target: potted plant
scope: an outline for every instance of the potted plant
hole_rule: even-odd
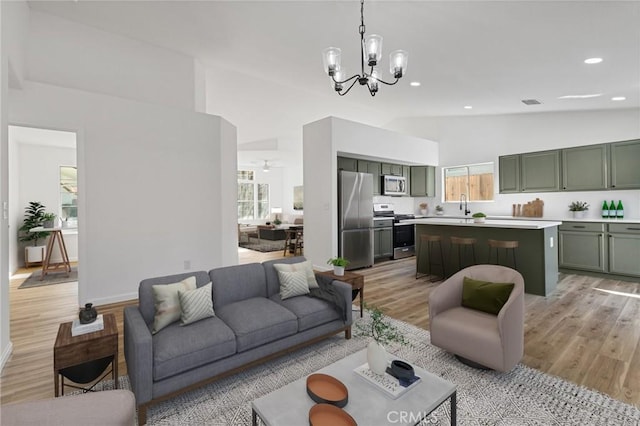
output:
[[[47,212],[42,215],[42,226],[45,228],[53,228],[55,227],[55,223],[56,215],[53,213]]]
[[[481,212],[477,212],[472,215],[473,218],[475,223],[484,223],[486,218],[486,216],[485,214]]]
[[[435,209],[436,211],[436,215],[442,215],[444,214],[444,210],[442,206],[440,205],[436,205]]]
[[[394,326],[384,314],[382,310],[374,306],[370,306],[365,303],[365,309],[369,313],[368,320],[356,322],[356,334],[359,336],[364,336],[372,338],[367,349],[367,360],[371,371],[377,374],[384,374],[386,370],[388,358],[385,346],[391,343],[408,344],[401,332]]]
[[[569,211],[573,212],[573,217],[576,219],[584,218],[585,214],[589,207],[588,203],[580,201],[573,201],[569,206]]]
[[[45,214],[45,206],[38,202],[31,201],[25,209],[25,215],[22,226],[19,229],[20,233],[19,241],[30,243],[33,244],[25,246],[25,263],[28,268],[29,263],[43,262],[46,248],[44,245],[38,245],[38,241],[46,238],[51,233],[47,232],[28,232],[33,228],[38,227],[43,225],[43,218]]]
[[[283,223],[281,221],[281,220],[277,218],[273,221],[274,226],[275,225],[278,226]]]
[[[427,215],[428,211],[428,204],[425,202],[423,202],[419,204],[420,209],[420,213],[423,215]]]
[[[337,276],[343,276],[345,268],[350,262],[344,258],[340,257],[335,257],[335,258],[328,259],[327,264],[333,265],[334,269],[334,274]]]

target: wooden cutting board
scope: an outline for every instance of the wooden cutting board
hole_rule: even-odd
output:
[[[525,204],[513,204],[512,211],[512,216],[531,217],[543,217],[543,212],[544,202],[538,198]]]

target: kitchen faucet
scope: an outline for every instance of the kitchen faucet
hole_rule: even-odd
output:
[[[468,209],[467,198],[466,194],[461,194],[460,203],[460,210],[462,210],[463,208],[463,204],[464,202],[464,215],[466,216],[472,212]]]

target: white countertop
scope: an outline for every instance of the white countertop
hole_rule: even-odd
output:
[[[544,221],[567,222],[579,222],[602,223],[619,223],[640,224],[640,218],[611,219],[593,218],[575,219],[571,217],[544,217],[540,218],[526,217],[516,217],[504,215],[505,216],[495,215],[487,215],[487,219],[496,220],[507,220],[511,221],[515,220],[520,221]],[[463,216],[444,215],[442,216],[433,215],[425,216],[415,215],[416,219],[463,219]]]
[[[459,218],[450,218],[433,217],[429,218],[406,220],[401,221],[401,223],[408,223],[430,225],[466,226],[475,227],[502,228],[527,229],[540,229],[558,226],[563,222],[557,221],[552,221],[540,220],[536,221],[532,220],[504,220],[488,219],[483,223],[475,223],[472,218],[465,219]]]

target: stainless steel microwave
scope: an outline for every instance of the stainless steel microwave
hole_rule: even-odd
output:
[[[407,191],[406,178],[402,176],[384,175],[383,178],[382,195],[398,196],[407,195]]]

